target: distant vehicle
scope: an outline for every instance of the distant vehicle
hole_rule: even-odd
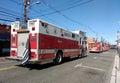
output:
[[[88,51],[91,52],[102,52],[103,51],[102,48],[102,43],[100,42],[89,42],[88,45]]]
[[[63,58],[67,57],[76,56],[82,56],[86,55],[86,36],[85,32],[79,31],[78,33],[74,33],[63,29],[48,23],[40,20],[38,19],[28,20],[28,29],[21,29],[20,24],[19,22],[13,22],[11,26],[11,48],[10,55],[9,59],[20,60],[21,60],[23,64],[27,62],[31,62],[35,63],[40,62],[40,63],[44,62],[48,62],[52,61],[57,64],[59,64],[62,62]]]
[[[88,45],[88,51],[91,52],[101,52],[108,51],[110,48],[108,44],[101,42],[89,42]]]
[[[109,46],[107,44],[103,44],[102,47],[103,51],[105,51],[109,50]]]
[[[117,49],[117,45],[111,45],[110,48],[113,49]]]

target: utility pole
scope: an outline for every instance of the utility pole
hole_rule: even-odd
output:
[[[24,0],[24,24],[28,23],[27,22],[27,6],[29,2],[30,4],[30,0]]]
[[[28,6],[35,4],[40,4],[40,1],[38,1],[34,3],[30,4],[30,0],[24,0],[24,24],[28,23],[27,22],[27,12]]]
[[[98,41],[98,33],[96,33],[96,41]]]
[[[88,25],[85,25],[84,30],[84,32],[88,33],[87,32]]]

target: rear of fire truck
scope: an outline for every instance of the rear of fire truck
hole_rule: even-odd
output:
[[[8,57],[8,59],[17,60],[23,61],[21,62],[24,63],[30,58],[29,55],[30,54],[29,47],[29,29],[22,29],[20,22],[16,21],[17,22],[12,22],[11,27],[11,34],[10,49],[10,57]]]
[[[36,24],[36,20],[32,20],[34,21],[30,21],[28,24],[29,27],[27,28],[26,29],[21,26],[20,22],[16,21],[17,22],[12,22],[11,27],[11,39],[10,46],[11,44],[10,49],[10,57],[8,57],[8,59],[17,60],[21,61],[22,63],[23,64],[27,62],[27,61],[32,62],[37,62],[38,60],[38,36],[37,32],[40,30],[38,30],[39,24]]]

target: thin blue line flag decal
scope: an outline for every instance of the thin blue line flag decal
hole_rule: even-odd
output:
[[[29,57],[29,51],[30,53],[29,48],[29,44],[28,41],[25,49],[25,50],[23,54],[22,60],[22,64],[26,63],[28,61]]]

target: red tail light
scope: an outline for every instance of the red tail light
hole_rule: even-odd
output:
[[[15,29],[13,29],[13,32],[15,32]]]
[[[37,35],[35,33],[32,37],[32,34],[30,34],[30,48],[32,49],[36,49],[37,45]]]
[[[99,47],[96,47],[96,50],[99,50]]]
[[[31,53],[31,58],[36,58],[36,56],[35,52],[31,52],[30,55]]]
[[[16,56],[17,54],[17,52],[15,51],[11,51],[10,54],[12,56]]]
[[[61,36],[64,36],[62,33]]]
[[[11,44],[12,46],[16,46],[16,37],[15,36],[11,38]]]
[[[16,47],[17,45],[17,35],[11,35],[11,45],[12,47]]]
[[[32,31],[35,31],[35,27],[32,27]]]

